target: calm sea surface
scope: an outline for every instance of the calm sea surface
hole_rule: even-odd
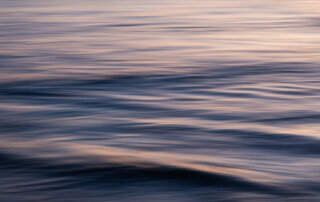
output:
[[[212,201],[320,201],[320,0],[106,0],[47,0],[0,0],[0,201],[12,202],[45,201],[49,202],[160,201],[191,202]]]

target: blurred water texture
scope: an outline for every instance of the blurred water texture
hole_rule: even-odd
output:
[[[117,1],[51,0],[0,0],[0,201],[184,201],[320,201],[320,1],[314,0],[239,0],[130,0]]]

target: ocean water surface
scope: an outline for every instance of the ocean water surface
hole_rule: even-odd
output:
[[[316,0],[148,0],[47,0],[0,0],[0,201],[27,201],[68,202],[91,201],[182,201],[320,201],[320,1]]]

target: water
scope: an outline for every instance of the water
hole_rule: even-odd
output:
[[[171,1],[167,0],[95,1],[57,0],[46,1],[34,0],[0,0],[0,8],[0,174],[0,201],[174,201],[320,201],[320,195],[320,30],[320,0],[307,0],[276,1],[270,0],[184,0]]]

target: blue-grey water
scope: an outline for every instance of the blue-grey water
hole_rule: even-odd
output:
[[[0,0],[0,201],[6,202],[45,201],[49,202],[110,201],[182,201],[320,201],[320,0],[221,0],[64,0]]]

